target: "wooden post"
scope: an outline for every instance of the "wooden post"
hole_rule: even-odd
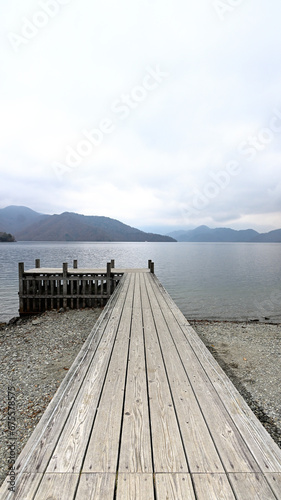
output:
[[[115,266],[115,261],[113,258],[111,261],[111,268],[112,270]]]
[[[111,262],[110,262],[108,263],[107,264],[107,277],[106,281],[107,285],[107,296],[110,297],[111,291]]]
[[[73,260],[73,269],[78,269],[78,260]]]
[[[67,279],[68,267],[68,263],[63,263],[63,308],[65,308],[66,310],[67,304]]]
[[[152,260],[148,260],[148,268],[151,269],[151,266]]]
[[[40,268],[40,259],[36,259],[35,262],[35,266],[36,268]]]
[[[24,262],[23,264],[22,262],[18,264],[19,280],[19,314],[24,313],[24,302],[22,297],[23,293],[23,284],[24,266]]]
[[[154,262],[151,262],[150,272],[153,274],[154,274]]]

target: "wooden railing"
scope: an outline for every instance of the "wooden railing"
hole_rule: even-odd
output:
[[[35,314],[48,310],[64,308],[76,309],[88,307],[95,307],[104,306],[115,289],[122,277],[123,273],[114,273],[114,260],[107,264],[106,270],[78,270],[77,260],[73,262],[73,269],[68,269],[68,264],[64,262],[62,270],[58,269],[56,270],[40,268],[40,260],[36,259],[36,268],[26,271],[24,269],[24,263],[19,263],[19,311],[20,315],[29,314]]]
[[[107,264],[105,269],[78,269],[78,260],[73,260],[73,268],[68,268],[68,263],[63,263],[62,269],[44,268],[40,268],[40,259],[36,259],[35,264],[35,268],[25,271],[23,262],[19,263],[19,312],[21,316],[40,313],[48,310],[70,309],[78,309],[88,307],[99,307],[105,305],[117,286],[125,271],[115,269],[115,263],[113,259]],[[150,272],[154,273],[154,263],[149,259],[148,266]]]

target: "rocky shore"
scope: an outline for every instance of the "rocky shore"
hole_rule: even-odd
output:
[[[18,455],[31,434],[92,329],[102,309],[86,309],[82,311],[48,312],[37,317],[22,319],[0,326],[0,373],[1,381],[0,426],[0,462],[1,466],[0,485],[7,474],[9,452],[7,435],[8,387],[14,385],[16,398],[16,442]],[[280,405],[281,397],[280,390],[281,368],[281,325],[197,321],[191,323],[193,327],[231,379],[276,442],[281,445],[281,410]]]

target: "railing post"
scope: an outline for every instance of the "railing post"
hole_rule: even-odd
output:
[[[107,264],[107,280],[106,278],[107,286],[107,296],[110,297],[111,291],[111,262],[110,262],[108,263]]]
[[[112,270],[115,266],[115,261],[113,258],[111,261],[111,268]]]
[[[78,269],[78,260],[73,260],[73,269]]]
[[[35,266],[36,268],[40,268],[40,259],[36,259],[35,262]]]
[[[24,302],[22,297],[23,295],[23,283],[24,267],[24,263],[20,262],[18,265],[19,281],[19,314],[24,313]]]
[[[68,263],[63,263],[63,308],[66,309],[67,307],[67,279],[68,267]]]

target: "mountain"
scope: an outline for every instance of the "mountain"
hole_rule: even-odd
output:
[[[175,238],[180,242],[281,242],[281,229],[262,234],[260,234],[252,229],[242,230],[235,230],[228,228],[216,228],[212,229],[207,226],[200,226],[192,230],[184,231],[176,231],[168,234]]]
[[[168,235],[174,238],[178,241],[182,241],[180,239],[183,235],[183,237],[187,234],[188,230],[174,230],[176,231],[168,232]]]
[[[135,228],[129,226],[117,220],[101,216],[86,216],[70,212],[66,212],[59,215],[39,216],[33,223],[21,230],[15,232],[15,236],[18,241],[124,241],[139,242],[143,241],[172,242],[176,240],[171,237],[150,233],[146,233]]]
[[[277,243],[281,243],[281,229],[276,229],[278,230],[274,230],[267,233],[258,234],[254,239],[253,241],[256,242],[266,242]]]
[[[166,236],[140,230],[129,226],[117,220],[100,216],[85,216],[77,213],[67,212],[57,215],[47,215],[36,212],[27,207],[19,206],[10,206],[0,210],[0,232],[13,234],[18,241],[125,241],[138,242],[142,241],[159,242],[163,241],[196,242],[252,242],[281,243],[281,229],[276,230],[261,234],[251,229],[237,231],[229,228],[211,228],[202,225],[194,229],[173,231]]]
[[[0,210],[0,231],[15,234],[21,231],[33,223],[40,220],[45,220],[43,219],[49,216],[47,215],[40,214],[34,211],[29,208],[22,206],[9,206]]]

